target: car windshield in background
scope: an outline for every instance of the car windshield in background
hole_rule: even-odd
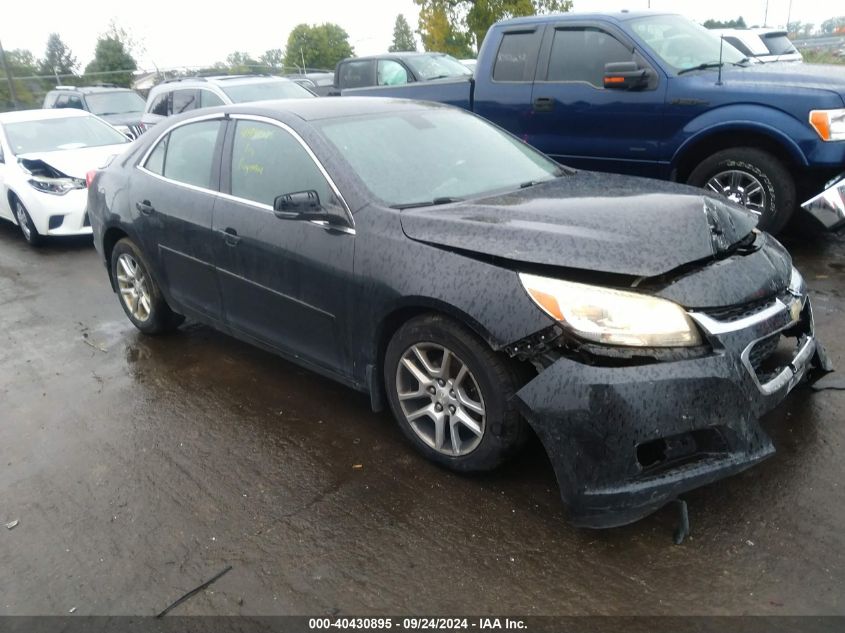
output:
[[[316,122],[324,135],[336,148],[375,196],[392,206],[407,206],[474,197],[493,191],[514,190],[526,185],[555,178],[562,172],[558,165],[530,147],[473,115],[448,110],[438,111],[416,111],[327,120]]]
[[[422,80],[430,80],[451,77],[471,76],[472,72],[457,60],[447,55],[425,55],[423,56],[412,56],[405,59],[406,63],[410,66],[416,76]]]
[[[292,81],[278,81],[257,82],[232,85],[220,85],[223,90],[233,102],[238,103],[267,100],[315,97],[312,93],[301,86]]]
[[[145,101],[137,93],[129,91],[118,91],[114,92],[94,93],[85,96],[90,111],[97,115],[110,115],[119,114],[142,113],[145,107]]]
[[[650,49],[675,71],[684,71],[712,66],[717,67],[720,59],[725,64],[739,64],[747,61],[746,56],[726,41],[720,53],[721,37],[682,16],[672,15],[658,15],[631,20],[631,26],[635,33],[646,42]]]
[[[48,119],[11,123],[5,125],[6,136],[14,154],[18,155],[37,152],[48,152],[118,144],[130,142],[128,138],[106,123],[91,116]]]

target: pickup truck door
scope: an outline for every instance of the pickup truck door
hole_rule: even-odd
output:
[[[660,175],[660,148],[665,132],[664,114],[667,80],[660,70],[637,51],[630,38],[614,26],[603,22],[570,22],[547,26],[540,51],[536,78],[533,86],[531,127],[528,132],[531,144],[561,162],[579,168],[656,177]],[[652,71],[651,79],[646,87],[634,90],[604,89],[605,64],[632,61]]]

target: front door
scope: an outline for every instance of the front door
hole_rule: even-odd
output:
[[[541,64],[533,90],[534,115],[532,119],[531,143],[560,162],[580,168],[658,177],[661,141],[664,134],[664,103],[667,82],[658,69],[653,69],[653,80],[647,87],[636,90],[613,90],[604,88],[605,64],[636,61],[641,67],[651,67],[624,34],[600,23],[568,24],[547,29],[541,52]]]
[[[279,350],[340,373],[350,373],[344,336],[352,291],[354,232],[348,229],[335,229],[312,222],[278,218],[273,211],[274,199],[283,194],[310,190],[317,191],[322,207],[336,206],[339,213],[348,214],[341,200],[301,141],[287,128],[270,120],[238,119],[231,123],[224,151],[224,192],[215,209],[214,222],[216,259],[226,321],[231,327]]]
[[[213,209],[218,196],[220,153],[224,129],[222,118],[189,123],[174,128],[158,142],[132,181],[130,199],[138,225],[136,233],[142,237],[141,250],[153,260],[162,277],[161,282],[178,308],[192,310],[215,320],[220,320],[222,309],[214,264],[212,224]]]

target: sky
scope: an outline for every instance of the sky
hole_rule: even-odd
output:
[[[141,69],[206,66],[222,60],[232,51],[245,51],[257,57],[269,48],[283,48],[291,28],[300,23],[335,22],[345,29],[357,54],[371,54],[385,51],[390,44],[396,15],[402,12],[415,30],[418,12],[413,0],[278,0],[271,4],[241,5],[230,3],[197,2],[193,0],[85,0],[78,2],[63,0],[4,0],[16,8],[0,22],[0,41],[5,49],[26,48],[38,58],[43,55],[49,32],[58,32],[77,58],[82,69],[91,60],[97,36],[106,31],[112,19],[142,44],[135,56]],[[683,13],[698,21],[709,19],[732,19],[742,15],[748,24],[762,24],[768,4],[768,25],[784,26],[792,3],[791,20],[819,24],[836,13],[835,2],[823,0],[666,0],[575,0],[575,11],[641,10],[650,6],[654,10]]]

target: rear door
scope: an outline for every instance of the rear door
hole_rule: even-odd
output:
[[[310,190],[316,191],[323,207],[333,207],[352,220],[337,190],[305,144],[291,129],[275,121],[258,117],[240,118],[233,116],[224,152],[224,191],[214,213],[215,251],[226,320],[229,326],[259,341],[337,373],[351,374],[343,332],[347,326],[353,277],[354,229],[334,229],[314,222],[281,219],[274,214],[273,201],[281,194]]]
[[[540,53],[540,60],[532,94],[533,112],[529,134],[533,145],[563,163],[581,168],[658,177],[661,142],[665,133],[663,116],[667,82],[659,69],[634,50],[634,44],[624,33],[606,22],[569,22],[547,27]],[[635,90],[609,90],[604,88],[605,64],[636,61],[640,67],[651,69],[654,78],[647,88]]]
[[[222,309],[214,265],[212,215],[218,195],[221,150],[225,127],[223,119],[214,117],[177,125],[157,142],[139,166],[139,172],[131,183],[131,212],[136,214],[137,234],[141,236],[143,253],[154,259],[162,277],[161,282],[179,307],[197,312],[214,320],[220,320]]]

